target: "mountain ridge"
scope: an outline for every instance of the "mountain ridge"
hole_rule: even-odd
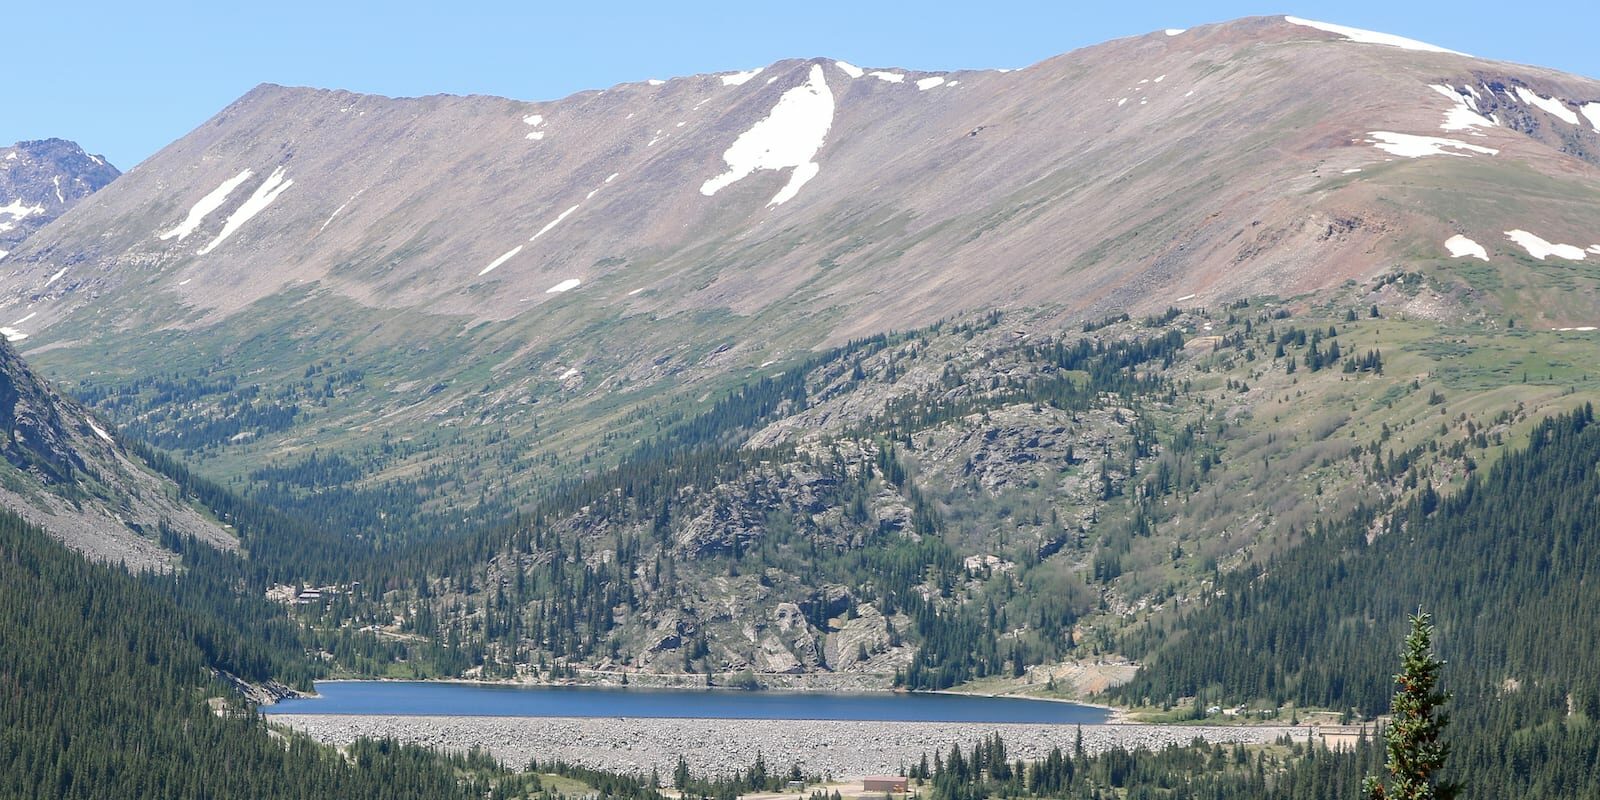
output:
[[[617,171],[607,172],[608,167],[595,163],[595,158],[610,158],[603,153],[587,156],[589,162],[581,172],[566,171],[564,178],[559,181],[563,185],[552,188],[545,186],[544,199],[539,200],[536,208],[531,206],[512,213],[524,220],[516,225],[526,233],[534,233],[533,240],[520,242],[514,237],[504,237],[503,242],[498,248],[493,245],[474,244],[467,250],[458,242],[445,245],[445,241],[451,241],[450,232],[439,229],[441,225],[456,226],[441,219],[414,225],[408,223],[406,227],[419,232],[422,236],[413,235],[407,240],[399,240],[391,236],[385,244],[379,245],[380,249],[387,248],[392,252],[421,247],[424,252],[435,251],[424,259],[432,262],[430,266],[436,277],[428,279],[436,283],[442,279],[441,269],[458,272],[465,281],[447,280],[443,286],[432,288],[418,275],[398,276],[400,280],[382,280],[380,275],[391,268],[380,267],[382,252],[351,252],[349,248],[322,249],[296,255],[286,254],[282,256],[303,262],[309,260],[327,265],[302,275],[301,280],[317,280],[339,284],[341,291],[361,302],[373,302],[388,306],[420,307],[455,313],[470,313],[480,318],[495,319],[505,319],[519,314],[527,302],[535,302],[546,299],[543,295],[552,293],[551,289],[565,280],[594,281],[603,277],[604,268],[583,265],[570,256],[544,254],[539,256],[538,249],[544,246],[537,241],[543,237],[543,233],[549,233],[558,248],[574,245],[570,233],[574,225],[592,225],[595,214],[603,214],[609,219],[623,218],[631,228],[638,228],[635,222],[644,223],[643,232],[654,232],[636,243],[633,253],[610,253],[590,247],[586,255],[595,259],[597,263],[608,258],[621,258],[629,262],[649,257],[650,253],[659,248],[666,248],[677,251],[704,249],[709,246],[713,256],[719,250],[725,251],[730,247],[738,248],[736,242],[723,242],[707,241],[701,236],[696,236],[692,231],[708,224],[721,225],[715,212],[702,212],[698,215],[684,219],[681,225],[691,229],[690,238],[686,240],[661,228],[659,223],[651,224],[652,218],[661,218],[664,212],[659,208],[641,207],[635,196],[624,197],[621,206],[618,201],[608,201],[605,196],[617,190],[604,179],[622,173]],[[416,106],[410,109],[402,107],[386,108],[383,112],[394,115],[418,117],[408,122],[400,122],[401,130],[410,129],[421,123],[419,115],[440,113],[442,107],[467,102],[476,105],[497,106],[471,112],[477,115],[488,112],[503,118],[512,117],[496,125],[504,125],[514,131],[522,129],[527,136],[539,135],[542,146],[544,134],[552,133],[551,126],[557,124],[556,118],[544,119],[547,114],[539,113],[519,113],[523,111],[538,112],[542,109],[554,113],[551,109],[578,104],[586,106],[606,103],[607,96],[619,93],[638,92],[652,93],[651,103],[657,95],[682,95],[687,87],[674,84],[695,84],[693,91],[703,93],[707,85],[722,84],[721,76],[698,76],[691,78],[675,79],[657,86],[649,84],[625,84],[618,88],[591,93],[581,93],[559,101],[523,104],[517,101],[477,96],[462,97],[437,95],[401,103],[400,106]],[[386,105],[373,96],[347,94],[335,91],[318,91],[307,97],[297,98],[287,96],[299,94],[298,90],[281,90],[270,87],[258,87],[197,132],[202,133],[207,129],[222,125],[258,106],[290,104],[282,108],[278,116],[294,119],[305,116],[329,119],[330,106],[336,104],[340,106],[334,113],[364,116],[368,110],[354,108],[360,104],[375,104]],[[746,314],[753,313],[771,302],[771,292],[755,292],[750,288],[724,276],[697,290],[691,290],[691,297],[676,302],[643,304],[636,299],[632,303],[661,310],[675,311],[706,304],[729,306],[738,313]],[[1206,29],[1192,29],[1176,37],[1159,34],[1118,41],[1051,59],[1029,68],[1012,73],[949,73],[953,75],[970,74],[969,80],[1014,80],[1011,76],[1032,71],[1053,69],[1060,61],[1082,58],[1082,53],[1110,47],[1136,46],[1143,49],[1159,46],[1169,50],[1175,45],[1158,40],[1179,40],[1185,37],[1201,36]],[[774,90],[756,98],[752,98],[747,102],[736,99],[735,107],[721,118],[712,120],[709,130],[701,120],[689,131],[695,136],[728,136],[720,131],[743,128],[748,132],[748,127],[761,112],[772,109],[770,97],[778,91]],[[868,85],[881,84],[880,89],[902,88],[921,99],[957,88],[946,85],[932,87],[926,91],[911,91],[912,87],[903,83],[908,73],[880,71],[868,72],[859,69],[864,78],[849,78],[849,74],[830,68],[834,81],[838,82],[841,76],[846,79],[846,91],[854,91],[859,83],[864,79]],[[328,228],[349,223],[350,216],[361,214],[359,200],[330,197],[321,202],[328,207],[318,209],[318,215],[304,222],[307,229],[316,224],[315,220],[319,219],[323,222],[317,229],[315,238],[324,237]],[[719,144],[709,147],[692,142],[685,144],[674,144],[669,142],[668,147],[671,152],[670,161],[686,161],[700,165],[697,169],[704,178],[709,178],[718,168],[713,153],[722,148]],[[957,310],[948,298],[950,290],[945,288],[922,302],[915,302],[917,295],[897,301],[915,314],[907,322],[926,324],[939,316]],[[215,319],[217,314],[225,315],[240,302],[248,302],[271,293],[275,286],[260,283],[259,279],[247,279],[246,286],[255,286],[236,302],[231,302],[224,299],[205,299],[199,301],[200,307],[210,307],[213,311],[205,319]],[[1276,43],[1294,45],[1302,44],[1307,40],[1296,38],[1314,30],[1302,27],[1276,23],[1269,20],[1238,22],[1222,28],[1231,33],[1237,28],[1248,28],[1252,30],[1266,28],[1277,34],[1291,33],[1295,36],[1278,36],[1284,40]],[[819,59],[781,61],[769,68],[765,68],[763,74],[768,74],[768,80],[783,78],[785,85],[791,80],[791,76],[812,66],[820,67],[830,62]],[[897,218],[895,224],[907,229],[912,248],[919,248],[918,241],[927,239],[928,232],[925,224],[921,233],[917,231],[917,217],[926,215],[931,209],[924,209],[919,212],[908,209],[912,216]],[[349,265],[367,265],[367,272],[377,269],[379,273],[365,279],[355,276],[343,276],[342,280],[331,275],[328,271],[342,261]],[[806,248],[801,240],[794,239],[793,235],[774,241],[769,233],[764,235],[757,230],[752,230],[742,235],[747,239],[752,236],[766,240],[768,246],[791,247],[799,245],[802,251],[816,252],[816,248]],[[821,284],[833,295],[872,290],[858,281],[844,281],[842,286],[838,279],[830,279]],[[858,129],[847,131],[830,129],[832,140],[825,139],[824,147],[838,148],[844,146],[844,140],[854,140],[859,136],[870,136],[870,132]],[[965,244],[981,241],[984,237],[983,219],[966,220],[960,217],[949,217],[949,212],[945,210],[943,224],[955,224],[959,226],[979,225],[978,231],[966,235],[975,238]],[[800,286],[795,279],[801,276],[793,272],[792,268],[798,266],[790,256],[784,272],[790,273],[789,277],[783,277],[783,273],[775,273],[769,270],[763,275],[764,279],[776,278],[792,291]],[[990,131],[990,127],[981,124],[981,117],[969,113],[965,115],[978,123],[971,126],[959,125],[950,133],[972,133],[979,136]],[[652,147],[656,139],[672,140],[674,133],[671,128],[656,127],[654,135],[647,130],[640,130],[637,136],[650,138],[645,147]],[[459,182],[444,178],[432,180],[436,190],[458,194],[463,190]],[[662,156],[651,156],[634,165],[648,173],[652,170],[659,171],[670,166],[661,164]],[[405,209],[397,208],[393,201],[386,204],[388,208],[380,211],[376,220],[380,222],[386,218],[409,213]],[[930,169],[930,163],[925,158],[915,164],[912,173],[938,176],[942,170],[935,168]],[[1117,103],[1125,104],[1130,97],[1136,106],[1145,105],[1144,98],[1126,88],[1119,91],[1124,97],[1114,98]],[[626,144],[619,141],[610,146],[610,150],[620,147],[625,147],[624,157],[637,159],[638,142]],[[480,199],[467,195],[461,196],[461,200],[473,205],[504,205],[484,196]],[[260,164],[247,168],[251,170],[253,180],[258,180],[276,169]],[[522,157],[529,168],[540,170],[547,161],[526,153]],[[515,119],[519,116],[529,118],[539,117],[539,125],[520,129]],[[752,180],[765,187],[768,180],[764,176],[764,170],[759,170],[754,174],[743,179],[741,185]],[[656,294],[675,291],[678,287],[669,285],[654,287],[637,287]],[[679,177],[673,180],[680,188],[673,193],[698,184],[696,180]],[[1196,235],[1205,236],[1204,228],[1195,228],[1191,222],[1188,232],[1181,234],[1185,238],[1193,240]],[[686,99],[678,97],[679,108],[670,115],[686,117],[691,109],[685,110]],[[531,255],[543,263],[534,266],[534,276],[527,276],[527,259]],[[890,75],[898,78],[902,83],[894,84],[886,80],[876,80],[869,77],[875,74]],[[192,291],[187,294],[179,290],[182,303],[194,304],[197,300]],[[936,198],[950,195],[950,189],[940,189],[927,199],[949,204]],[[1197,286],[1172,286],[1173,290],[1184,295],[1183,289],[1192,288],[1204,289],[1204,284]],[[1298,236],[1295,232],[1288,230],[1274,231],[1274,236]],[[1275,249],[1282,250],[1281,246],[1275,247],[1269,242],[1262,254],[1270,254]],[[1424,54],[1427,56],[1448,59],[1460,57],[1445,54]],[[750,83],[742,83],[737,86],[723,87],[737,91],[744,90]],[[373,222],[374,218],[370,216],[355,216],[364,224]],[[824,170],[820,172],[820,179],[827,182],[832,171]],[[660,181],[651,181],[647,176],[646,181],[653,192],[659,185]],[[1367,50],[1388,50],[1393,48],[1358,45]],[[1029,294],[1026,289],[1012,288],[1013,293],[1021,292],[1020,300]],[[386,172],[397,168],[398,161],[381,168]],[[514,278],[504,280],[501,276],[517,273],[519,269],[522,274]],[[1007,295],[1002,293],[991,297],[990,303],[997,299],[1002,301]],[[860,333],[870,332],[870,327],[862,326],[853,332]],[[445,219],[455,215],[449,209],[442,209]],[[708,200],[714,210],[718,205],[717,198],[713,197]],[[295,180],[291,170],[284,173],[286,180]],[[1139,91],[1157,88],[1153,86],[1131,87]],[[713,98],[694,95],[701,98],[696,107]],[[348,212],[345,220],[337,219],[348,205]],[[1038,297],[1035,291],[1031,302],[1054,298]],[[637,176],[630,174],[622,180],[624,185]],[[350,181],[351,185],[370,182],[369,179]],[[1105,176],[1114,184],[1118,179],[1116,175]],[[1182,256],[1182,260],[1193,262],[1194,256]],[[472,261],[480,262],[479,269],[469,266]],[[594,203],[589,202],[598,193],[602,198]],[[758,226],[766,223],[761,219],[753,219]],[[731,114],[736,123],[730,124],[727,114]],[[562,278],[567,273],[572,273],[575,278]],[[587,113],[589,109],[579,108],[576,112]],[[1416,89],[1420,93],[1424,90],[1420,82]],[[1159,259],[1163,255],[1155,252],[1152,257]],[[1281,28],[1293,28],[1293,31],[1281,32]],[[842,120],[834,120],[842,126],[848,124]],[[506,262],[496,262],[496,258],[507,258]],[[681,170],[673,170],[675,175],[682,176]],[[1153,77],[1164,77],[1164,74],[1145,78],[1147,82]],[[1579,124],[1577,133],[1581,135],[1583,126]],[[571,222],[567,221],[567,215],[575,215]],[[630,291],[619,286],[614,291]],[[435,240],[441,241],[437,246],[429,243]],[[577,247],[584,248],[582,241],[576,243]],[[303,183],[309,178],[302,176],[299,180]],[[570,157],[564,153],[560,158],[565,160]],[[285,192],[294,193],[294,188],[290,187]],[[803,204],[809,201],[802,197],[799,201]],[[835,200],[831,202],[836,208],[840,204]],[[668,214],[662,221],[669,219],[674,215]],[[1093,252],[1084,254],[1094,259]],[[925,290],[917,294],[925,295],[930,294]],[[473,223],[481,230],[481,222]],[[320,121],[319,125],[335,124]],[[967,174],[962,178],[972,182]],[[1271,279],[1271,283],[1281,283],[1276,279]],[[960,78],[952,78],[956,82],[960,84]],[[1332,187],[1336,194],[1340,187]],[[735,224],[749,225],[749,221]],[[1214,254],[1209,261],[1217,261]],[[355,192],[366,192],[364,187]],[[490,271],[499,273],[490,277]],[[422,154],[409,154],[415,158]],[[450,283],[456,283],[456,287],[449,287]],[[413,191],[412,197],[420,197]],[[926,311],[914,311],[924,307]],[[590,218],[588,222],[583,222],[585,217]],[[488,157],[486,153],[477,158]],[[960,156],[937,156],[947,158]],[[381,259],[375,264],[373,258]],[[1214,37],[1220,34],[1205,34]],[[972,198],[963,198],[964,203]],[[1014,255],[1008,260],[1015,261]],[[380,113],[375,108],[372,113]],[[918,124],[926,127],[926,122]],[[493,270],[485,265],[493,265]],[[473,273],[483,273],[474,277]],[[589,124],[602,124],[597,121]],[[927,245],[923,244],[921,248],[926,249]],[[744,110],[749,105],[750,111]],[[293,130],[286,130],[289,135]]]
[[[985,358],[1039,341],[1074,347],[1077,328],[1125,313],[1224,350],[1217,318],[1248,307],[1260,326],[1291,313],[1330,323],[1371,304],[1443,329],[1588,328],[1600,316],[1594,279],[1583,269],[1600,200],[1591,80],[1442,53],[1372,44],[1276,17],[1115,40],[1015,70],[934,74],[862,68],[828,59],[788,60],[754,71],[629,84],[543,103],[453,95],[396,100],[336,91],[258,87],[29,240],[0,279],[0,313],[19,312],[30,358],[136,437],[193,461],[197,473],[284,506],[306,507],[378,545],[480,533],[527,511],[548,488],[597,476],[695,422],[730,393],[893,331],[917,331],[951,349],[949,330],[1004,324],[966,381],[1012,386]],[[977,418],[951,423],[945,372],[913,349],[873,368],[893,373],[913,362],[928,382],[892,396],[854,380],[812,387],[840,393],[839,404],[789,408],[771,441],[816,448],[808,436],[880,408],[930,416],[965,431],[915,430],[939,440],[940,493],[963,493]],[[772,481],[758,469],[683,502],[726,541],[724,501]],[[1108,499],[1140,466],[1104,446],[1099,480]],[[1071,556],[1110,576],[1119,556],[1083,540]],[[1042,398],[1066,391],[1030,366],[1016,375]],[[885,519],[908,520],[911,489],[884,504]],[[1232,363],[1231,381],[1259,386],[1259,366]],[[1357,373],[1393,350],[1373,339]],[[1128,319],[1098,336],[1134,337],[1142,326]],[[837,540],[853,547],[873,532],[870,524]],[[734,520],[746,534],[759,536],[762,520]],[[1189,367],[1175,354],[1156,374]],[[1156,417],[1123,410],[1121,425]],[[1019,430],[1073,425],[1029,420]],[[1088,462],[1061,454],[1067,472]]]
[[[1590,293],[1551,290],[1566,256],[1589,256],[1600,198],[1600,132],[1585,115],[1600,83],[1455,55],[1368,44],[1271,17],[1114,40],[1010,72],[915,73],[867,69],[824,59],[788,60],[751,72],[633,83],[544,103],[446,95],[399,101],[339,91],[258,87],[22,247],[0,280],[0,310],[29,320],[14,327],[50,374],[103,387],[143,385],[169,370],[238,384],[196,399],[181,416],[134,401],[119,421],[203,461],[214,477],[242,478],[265,462],[303,457],[313,418],[328,450],[376,448],[384,431],[434,442],[403,459],[373,458],[372,478],[399,481],[483,447],[495,427],[532,448],[515,480],[559,477],[555,458],[643,432],[642,403],[702,402],[754,372],[853,339],[1000,308],[1033,331],[1059,331],[1115,313],[1323,291],[1408,263],[1446,270],[1468,284],[1406,310],[1444,321],[1508,316],[1542,328],[1588,327],[1600,314]],[[286,390],[331,365],[338,385]],[[1529,263],[1552,275],[1528,287]]]

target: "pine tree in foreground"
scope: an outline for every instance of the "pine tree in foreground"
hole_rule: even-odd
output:
[[[1411,629],[1402,648],[1402,669],[1396,676],[1396,691],[1391,704],[1392,720],[1385,731],[1387,783],[1369,776],[1364,787],[1371,800],[1448,800],[1456,795],[1458,786],[1437,780],[1437,775],[1450,749],[1440,738],[1450,716],[1440,708],[1451,696],[1438,688],[1439,674],[1443,662],[1434,658],[1431,649],[1432,627],[1430,614],[1420,612],[1410,617]]]

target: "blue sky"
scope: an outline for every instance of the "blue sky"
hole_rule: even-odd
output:
[[[4,13],[5,45],[0,51],[0,143],[53,136],[74,139],[125,170],[201,123],[256,84],[268,82],[398,95],[475,92],[539,101],[631,80],[748,68],[790,57],[830,56],[859,64],[936,70],[1020,66],[1111,38],[1260,14],[1289,14],[1405,35],[1479,56],[1535,64],[1600,78],[1600,4],[1592,0],[1434,3],[1403,0],[1327,2],[1010,2],[912,3],[817,0],[722,2],[438,2],[330,0],[277,0],[255,3],[92,2],[11,4]]]

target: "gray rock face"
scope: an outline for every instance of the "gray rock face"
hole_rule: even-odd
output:
[[[85,468],[84,459],[73,447],[56,397],[32,376],[21,359],[10,347],[0,345],[0,455],[15,468],[30,473],[45,484],[58,484],[70,481]]]
[[[122,173],[100,156],[88,154],[76,143],[60,139],[21,142],[0,150],[0,251],[9,251],[21,243],[27,236],[60,216],[83,199],[111,182]]]
[[[0,504],[92,559],[125,564],[136,570],[162,570],[170,566],[176,556],[161,546],[158,533],[162,525],[225,549],[238,546],[234,536],[177,498],[179,494],[166,479],[155,474],[123,449],[117,438],[74,401],[60,396],[35,374],[10,345],[0,341]]]
[[[669,775],[680,754],[696,774],[718,774],[749,767],[760,754],[769,765],[799,764],[805,772],[840,777],[893,772],[929,753],[946,752],[957,743],[964,749],[980,738],[999,732],[1012,756],[1028,760],[1044,758],[1054,746],[1069,751],[1080,728],[1066,725],[831,721],[819,720],[623,719],[305,715],[276,715],[271,718],[326,743],[344,745],[361,736],[393,736],[405,741],[453,750],[483,747],[507,764],[522,765],[532,758],[559,758],[611,770]],[[1159,749],[1169,745],[1186,745],[1198,738],[1210,743],[1268,743],[1286,735],[1297,741],[1307,741],[1308,727],[1117,725],[1082,725],[1084,749],[1093,754],[1114,747]]]

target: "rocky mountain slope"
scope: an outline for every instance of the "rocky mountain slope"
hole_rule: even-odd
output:
[[[263,85],[17,250],[0,282],[0,304],[49,372],[72,381],[136,434],[197,459],[210,476],[250,479],[263,462],[296,463],[314,448],[350,457],[373,491],[415,497],[410,513],[388,517],[374,536],[459,524],[460,514],[503,515],[529,480],[562,475],[567,457],[615,457],[617,444],[649,434],[646,407],[698,401],[767,363],[786,364],[825,344],[990,308],[1011,309],[1059,330],[1108,313],[1324,290],[1407,263],[1449,269],[1471,284],[1471,301],[1427,310],[1438,319],[1461,318],[1467,305],[1543,327],[1587,327],[1598,312],[1582,263],[1596,253],[1600,83],[1536,68],[1485,61],[1415,43],[1283,18],[1260,18],[1112,41],[1017,70],[919,74],[819,59],[780,62],[757,71],[628,84],[542,104],[487,97],[386,98]],[[463,466],[491,452],[516,468]]]
[[[494,677],[587,677],[612,682],[708,681],[738,684],[939,688],[976,679],[1004,689],[1104,688],[1099,670],[1125,632],[1205,600],[1219,576],[1296,547],[1314,526],[1364,508],[1380,517],[1414,498],[1458,490],[1542,418],[1600,397],[1600,377],[1586,368],[1600,352],[1589,332],[1527,332],[1491,321],[1446,324],[1410,317],[1406,309],[1437,305],[1454,287],[1414,273],[1383,276],[1312,304],[1263,300],[1095,322],[1075,332],[1041,333],[996,317],[872,339],[821,354],[811,363],[752,380],[606,470],[550,488],[514,523],[478,535],[402,548],[356,576],[385,590],[308,615],[319,624],[358,625],[418,645],[411,668]]]
[[[1292,546],[1320,513],[1452,487],[1537,418],[1591,393],[1600,279],[1600,82],[1351,29],[1274,16],[1122,39],[1016,70],[924,74],[808,58],[741,73],[629,84],[542,103],[483,97],[383,98],[263,85],[28,240],[0,274],[0,308],[36,363],[126,430],[273,505],[390,550],[337,619],[435,643],[437,664],[508,674],[561,665],[650,671],[853,672],[935,686],[1106,649],[1113,629],[1153,609],[1190,601],[1215,573]]]
[[[192,537],[229,550],[238,545],[232,534],[181,499],[171,481],[153,472],[77,403],[58,394],[32,372],[9,344],[0,343],[0,474],[0,504],[42,528],[71,547],[97,560],[123,563],[136,570],[168,568],[177,558],[161,537]]]
[[[26,250],[5,295],[42,299],[41,332],[97,297],[138,285],[189,311],[167,322],[211,323],[298,284],[366,305],[499,322],[586,304],[588,314],[757,313],[781,302],[810,317],[837,309],[815,334],[824,340],[928,323],[966,308],[1060,305],[1068,310],[1148,309],[1189,293],[1206,300],[1333,286],[1407,254],[1444,256],[1448,236],[1461,233],[1504,256],[1525,251],[1502,232],[1512,228],[1583,250],[1595,244],[1585,209],[1600,154],[1600,83],[1577,77],[1411,46],[1371,44],[1275,17],[1111,41],[1018,70],[929,74],[862,69],[825,59],[780,62],[757,71],[624,85],[542,104],[483,97],[383,98],[263,85],[142,165],[133,176]],[[1472,181],[1515,176],[1546,188],[1511,215],[1478,193],[1446,208],[1438,194]]]
[[[89,154],[75,143],[59,139],[20,142],[0,150],[0,258],[15,248],[28,236],[119,176],[120,172],[101,157]]]

